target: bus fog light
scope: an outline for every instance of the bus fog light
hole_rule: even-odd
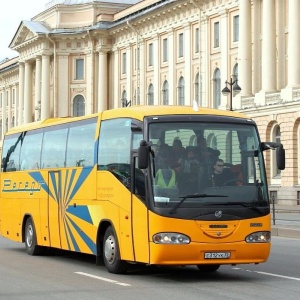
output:
[[[170,232],[165,232],[161,233],[158,233],[154,235],[153,236],[153,242],[157,244],[189,244],[190,242],[190,238],[187,236],[183,234]]]
[[[256,232],[249,235],[245,239],[247,243],[267,243],[271,241],[271,233],[268,231],[262,231],[260,232]]]

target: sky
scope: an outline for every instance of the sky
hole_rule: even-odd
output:
[[[45,4],[51,1],[49,0],[1,0],[0,19],[0,61],[6,58],[12,58],[18,56],[18,53],[8,48],[22,20],[31,20],[35,16],[41,12],[45,10]]]

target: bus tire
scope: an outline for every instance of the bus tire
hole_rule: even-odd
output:
[[[104,233],[103,250],[103,258],[106,268],[109,273],[120,274],[126,273],[128,265],[127,262],[120,259],[120,253],[117,238],[112,226],[109,226],[106,230],[105,235]]]
[[[203,272],[214,272],[218,270],[220,266],[219,264],[205,264],[201,265],[197,265],[198,269]]]
[[[28,217],[25,224],[25,242],[26,250],[29,256],[30,255],[34,256],[37,255],[42,254],[43,247],[37,245],[37,241],[35,228],[34,223],[31,217]]]

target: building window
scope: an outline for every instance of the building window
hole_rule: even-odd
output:
[[[200,43],[199,28],[196,28],[195,33],[195,53],[199,53],[200,47]]]
[[[168,60],[168,41],[166,37],[164,40],[163,38],[163,62],[167,62]]]
[[[125,51],[122,55],[122,74],[126,74],[126,54]]]
[[[76,95],[73,101],[73,116],[84,116],[85,114],[85,108],[84,97],[81,95]]]
[[[214,98],[213,108],[217,108],[220,106],[221,102],[221,76],[220,69],[217,68],[214,73],[213,82],[213,100]]]
[[[16,89],[13,89],[12,92],[12,103],[14,106],[15,102],[16,94]]]
[[[10,105],[9,104],[9,93],[7,90],[6,95],[6,106]]]
[[[195,92],[195,96],[194,100],[198,103],[196,104],[199,104],[199,99],[200,99],[199,95],[200,93],[199,86],[200,88],[199,75],[199,71],[196,75],[195,82],[195,89],[194,94]]]
[[[178,44],[179,50],[178,48],[179,57],[183,57],[184,53],[183,48],[184,50],[183,37],[183,33],[180,33],[179,36],[179,46]]]
[[[135,48],[135,70],[139,69],[137,70],[139,70],[140,65],[139,60],[140,62],[140,52],[138,47],[136,50]],[[126,71],[126,66],[125,69]]]
[[[149,45],[149,66],[153,66],[153,43],[152,43],[150,44]]]
[[[239,41],[239,15],[235,16],[234,15],[233,22],[233,41],[235,42]]]
[[[219,22],[215,22],[214,25],[214,48],[220,47],[219,46]]]
[[[127,105],[127,93],[125,89],[122,93],[121,103],[122,107],[126,107]]]
[[[184,86],[185,82],[183,77],[180,77],[178,87],[178,105],[184,105],[185,99],[185,93]]]
[[[281,176],[281,169],[280,171],[277,167],[276,156],[276,151],[272,151],[272,163],[274,172],[273,173],[273,177],[278,178],[282,177]],[[273,141],[277,143],[281,143],[281,137],[280,126],[276,125],[273,130]]]
[[[0,108],[2,108],[2,93],[0,93]]]
[[[81,59],[76,59],[75,62],[76,66],[75,75],[75,80],[83,80],[84,78],[84,59],[83,59],[79,58]]]
[[[148,90],[148,105],[154,105],[154,89],[153,84],[150,84]]]
[[[140,87],[137,87],[137,91],[136,104],[139,105],[140,105]]]
[[[232,79],[233,81],[238,80],[238,64],[235,64],[233,70],[232,75]]]
[[[168,82],[166,79],[163,84],[163,90],[162,88],[163,98],[163,105],[169,105],[169,93]]]
[[[271,203],[272,203],[276,204],[277,202],[277,196],[278,198],[277,193],[277,191],[270,191],[270,199]]]

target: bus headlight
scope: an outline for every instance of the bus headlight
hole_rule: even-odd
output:
[[[153,242],[157,244],[189,244],[190,242],[190,238],[187,236],[183,234],[170,232],[161,232],[163,233],[158,233],[154,235],[153,236]]]
[[[259,231],[261,232],[256,232],[249,235],[245,239],[247,243],[267,243],[271,241],[271,233],[268,231]]]

